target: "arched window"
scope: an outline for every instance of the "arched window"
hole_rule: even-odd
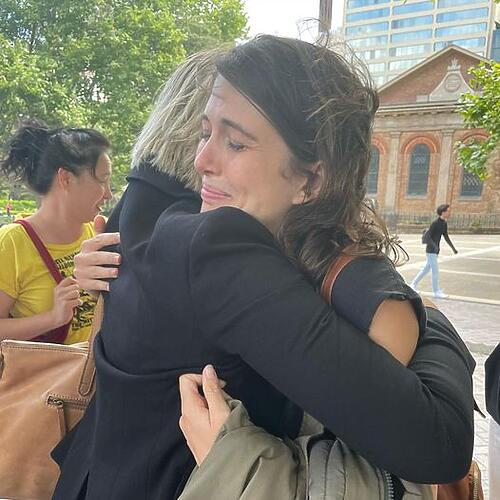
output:
[[[417,144],[413,149],[410,155],[410,159],[409,178],[407,191],[407,195],[414,196],[425,196],[427,193],[430,159],[430,151],[428,146],[424,144]]]
[[[483,183],[479,177],[474,173],[464,170],[462,177],[462,182],[460,194],[461,197],[481,197],[482,193]]]
[[[376,195],[377,193],[378,178],[379,170],[380,153],[378,148],[372,146],[371,151],[371,159],[369,168],[367,176],[366,190],[368,195]]]

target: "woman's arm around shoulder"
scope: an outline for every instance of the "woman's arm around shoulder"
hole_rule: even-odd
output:
[[[391,299],[386,299],[380,304],[373,318],[369,331],[369,338],[392,354],[398,361],[407,366],[414,354],[417,345],[419,332],[418,327],[418,323],[413,309],[407,301],[399,301]]]
[[[358,257],[347,264],[341,271],[332,288],[331,301],[334,308],[344,317],[363,331],[367,332],[372,340],[383,347],[402,363],[407,365],[414,353],[419,336],[425,331],[426,321],[425,309],[418,294],[408,287],[389,259],[382,257]]]
[[[462,477],[468,469],[473,434],[472,415],[472,387],[469,367],[445,318],[436,318],[421,338],[419,347],[408,369],[328,306],[305,278],[281,253],[272,236],[258,221],[236,209],[225,208],[206,213],[192,239],[189,252],[189,276],[192,299],[191,308],[205,337],[226,351],[237,354],[249,365],[295,403],[321,422],[369,461],[405,479],[416,482],[447,483]]]

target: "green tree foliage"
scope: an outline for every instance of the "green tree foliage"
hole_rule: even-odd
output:
[[[468,128],[483,128],[489,133],[489,138],[484,141],[473,140],[458,144],[457,150],[459,163],[467,170],[474,173],[484,180],[488,176],[487,169],[488,158],[495,149],[500,146],[500,63],[492,61],[488,64],[482,64],[470,70],[473,75],[471,85],[480,92],[476,94],[467,93],[462,96],[462,106],[461,113]],[[497,5],[500,0],[493,0]]]
[[[21,113],[54,122],[73,120],[85,121],[86,115],[84,107],[77,101],[73,99],[70,90],[58,81],[54,81],[56,65],[52,60],[30,52],[26,44],[20,41],[10,41],[0,33],[0,138],[11,125],[12,118]]]
[[[31,116],[42,118],[54,125],[61,123],[98,128],[108,135],[113,143],[115,176],[113,185],[120,187],[128,170],[132,145],[150,111],[153,99],[158,89],[179,62],[195,51],[234,41],[246,34],[246,17],[240,0],[3,0],[0,3],[0,141],[6,137],[18,117]]]
[[[478,175],[481,179],[485,179],[487,175],[487,160],[494,149],[500,145],[500,63],[492,61],[491,63],[482,64],[470,70],[473,75],[471,84],[479,93],[467,93],[462,96],[461,103],[461,113],[468,128],[483,128],[490,134],[485,141],[473,140],[458,145],[458,155],[459,161],[465,169]]]

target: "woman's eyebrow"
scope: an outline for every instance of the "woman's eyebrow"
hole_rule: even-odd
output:
[[[222,124],[238,131],[250,139],[255,142],[258,142],[258,140],[254,135],[243,128],[242,126],[235,122],[227,118],[222,118],[221,120]]]
[[[232,128],[238,131],[247,137],[254,142],[259,142],[256,136],[249,132],[244,128],[240,125],[232,120],[227,118],[222,118],[221,123],[225,126]],[[201,117],[201,122],[205,121],[211,123],[209,118],[204,112]]]

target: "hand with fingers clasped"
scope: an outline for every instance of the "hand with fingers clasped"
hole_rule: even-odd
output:
[[[104,279],[111,278],[115,278],[119,275],[117,266],[121,263],[121,257],[119,253],[101,250],[105,247],[115,245],[120,242],[120,237],[119,233],[103,233],[83,242],[80,252],[75,256],[74,261],[75,265],[73,274],[81,288],[88,291],[109,291],[109,283]]]
[[[53,306],[50,315],[54,328],[57,328],[66,324],[72,320],[74,308],[82,304],[79,287],[76,280],[70,276],[64,279],[55,287],[53,297]]]
[[[181,376],[179,380],[181,403],[181,416],[179,422],[180,428],[195,459],[198,466],[202,463],[210,451],[230,413],[230,408],[226,400],[227,396],[222,389],[224,383],[218,379],[215,370],[211,365],[207,365],[201,374],[186,374]],[[201,386],[203,395],[199,391]]]

